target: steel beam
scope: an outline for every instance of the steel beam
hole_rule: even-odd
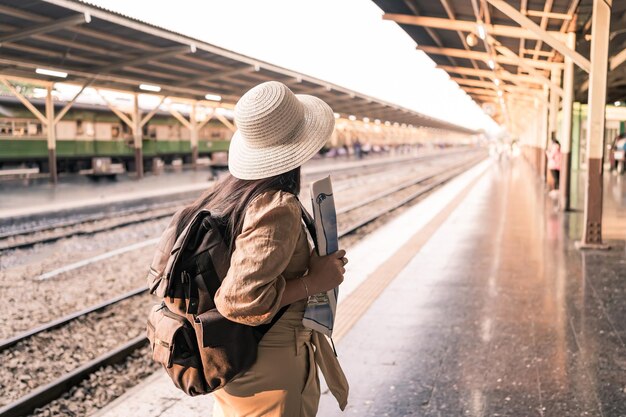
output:
[[[2,82],[17,99],[29,110],[41,121],[43,125],[47,125],[48,121],[47,117],[45,116],[33,105],[30,102],[26,97],[16,90],[14,86],[6,79],[4,77],[0,77],[0,82]]]
[[[487,0],[490,4],[512,19],[526,30],[530,31],[536,35],[538,39],[544,42],[560,53],[564,56],[568,56],[580,67],[587,72],[589,72],[591,65],[589,61],[576,51],[569,48],[554,36],[540,27],[530,19],[522,14],[515,8],[503,0]]]
[[[200,76],[183,81],[175,85],[183,87],[192,85],[196,83],[202,83],[222,79],[226,77],[253,72],[257,72],[259,67],[251,66],[247,66],[243,68],[239,68],[228,71],[222,71],[218,70],[216,73]]]
[[[507,80],[517,84],[525,83],[542,85],[545,83],[533,76],[512,74],[505,70],[501,69],[495,72],[490,70],[480,70],[464,67],[441,66],[440,64],[439,68],[449,73],[461,74],[475,76],[481,76],[493,79],[497,78],[501,80]]]
[[[605,124],[605,104],[607,88],[607,77],[610,21],[611,14],[612,0],[594,0],[591,22],[591,50],[590,57],[592,63],[589,78],[587,128],[587,178],[585,186],[584,222],[583,236],[577,246],[582,249],[589,248],[605,248],[602,239],[603,189],[603,163]]]
[[[521,66],[546,70],[550,70],[553,68],[562,68],[562,64],[553,62],[541,61],[524,58],[519,58],[516,54],[516,58],[505,55],[497,55],[493,56],[485,52],[473,51],[469,51],[461,49],[451,48],[443,48],[421,45],[419,45],[415,48],[429,54],[442,55],[468,59],[475,59],[480,60],[486,63],[491,59],[494,59],[497,63],[516,66]],[[498,50],[498,46],[494,47]]]
[[[623,50],[619,52],[610,58],[609,63],[609,71],[612,71],[618,67],[626,61],[626,49],[623,49]]]
[[[565,211],[570,210],[570,183],[571,161],[572,123],[572,114],[574,90],[574,64],[570,57],[565,57],[565,66],[563,78],[563,88],[564,92],[562,105],[561,136],[560,140],[562,157],[561,160],[560,189],[561,209]],[[567,34],[567,46],[571,48],[575,48],[575,43],[576,35],[574,31]]]
[[[97,74],[102,74],[111,72],[115,70],[144,64],[150,61],[157,61],[161,59],[178,55],[195,52],[195,50],[186,45],[177,47],[169,48],[156,53],[151,53],[135,58],[122,60],[116,63],[102,67],[92,69]]]
[[[456,31],[470,32],[477,33],[477,23],[474,21],[450,20],[450,19],[410,15],[385,13],[382,19],[393,21],[400,24],[413,25],[438,29]],[[498,25],[489,25],[485,24],[485,28],[491,35],[518,38],[522,38],[538,40],[539,36],[531,31],[526,29],[514,26]],[[554,32],[553,36],[560,36],[559,32]]]
[[[82,24],[90,21],[89,15],[81,13],[64,18],[54,20],[49,22],[24,29],[18,30],[12,33],[0,36],[0,48],[4,43],[16,41],[40,34],[51,32],[71,26]]]

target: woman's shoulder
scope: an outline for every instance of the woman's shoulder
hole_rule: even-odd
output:
[[[253,221],[266,216],[287,217],[293,217],[299,220],[301,211],[300,204],[296,196],[288,192],[277,190],[270,190],[261,193],[254,198],[250,203],[246,211],[246,222]]]

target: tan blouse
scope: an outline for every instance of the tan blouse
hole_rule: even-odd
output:
[[[249,325],[259,325],[269,322],[279,310],[286,280],[301,277],[306,273],[311,252],[301,218],[301,211],[299,203],[293,195],[285,192],[275,191],[261,194],[253,200],[246,211],[242,232],[236,239],[229,270],[215,296],[216,307],[222,315],[233,321]],[[306,300],[302,300],[292,305],[291,309],[299,308],[303,310]]]
[[[229,270],[214,298],[215,304],[219,312],[230,320],[249,325],[258,325],[270,322],[279,309],[286,281],[303,276],[307,272],[311,251],[306,230],[302,220],[300,204],[294,195],[280,191],[271,191],[260,194],[252,201],[247,209],[241,234],[236,239]],[[342,410],[346,406],[348,394],[348,383],[338,361],[325,336],[313,330],[311,340],[315,348],[315,361],[321,370],[330,390],[337,399]],[[292,304],[288,310],[303,314],[307,301],[304,299]]]

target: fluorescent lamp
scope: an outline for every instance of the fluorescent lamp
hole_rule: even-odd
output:
[[[466,42],[469,47],[473,47],[477,45],[478,41],[477,37],[476,36],[473,32],[471,32],[467,35],[466,40]]]
[[[62,78],[66,78],[68,74],[65,72],[53,70],[42,68],[36,68],[36,73],[38,74],[56,77]]]
[[[493,59],[489,59],[488,61],[488,65],[490,69],[494,70],[495,68],[495,63]]]
[[[219,95],[215,94],[206,94],[205,97],[205,99],[213,101],[221,101],[222,99],[223,98]]]
[[[160,92],[162,87],[153,85],[148,84],[140,84],[139,87],[139,89],[146,91],[155,92]]]
[[[483,23],[482,22],[478,22],[477,29],[478,35],[481,40],[485,40],[486,38],[486,31]]]

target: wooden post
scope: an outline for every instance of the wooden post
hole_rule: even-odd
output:
[[[190,133],[191,155],[191,161],[193,169],[197,169],[198,149],[198,141],[199,131],[196,112],[197,110],[197,103],[194,101],[191,106],[190,119]]]
[[[609,32],[612,0],[594,0],[593,5],[590,60],[591,66],[588,95],[587,140],[587,178],[585,187],[584,224],[582,240],[576,245],[581,249],[590,248],[606,248],[602,241],[603,185],[603,166],[605,115],[605,105],[607,86]]]
[[[562,105],[561,146],[561,173],[560,190],[561,208],[564,212],[570,210],[570,194],[571,160],[572,138],[572,115],[574,87],[574,64],[571,58],[565,56],[565,65],[563,77],[563,88],[564,92]],[[575,32],[568,32],[566,43],[569,48],[574,49],[576,36]]]
[[[133,98],[133,109],[132,128],[133,138],[135,157],[135,165],[137,178],[140,179],[144,177],[143,156],[142,148],[143,138],[141,120],[141,116],[138,101],[138,93],[134,93]]]
[[[48,155],[50,179],[51,183],[56,184],[58,183],[56,156],[56,126],[54,114],[54,106],[52,93],[53,89],[53,85],[49,83],[46,87],[47,92],[46,97],[45,105],[47,125],[47,141]]]

